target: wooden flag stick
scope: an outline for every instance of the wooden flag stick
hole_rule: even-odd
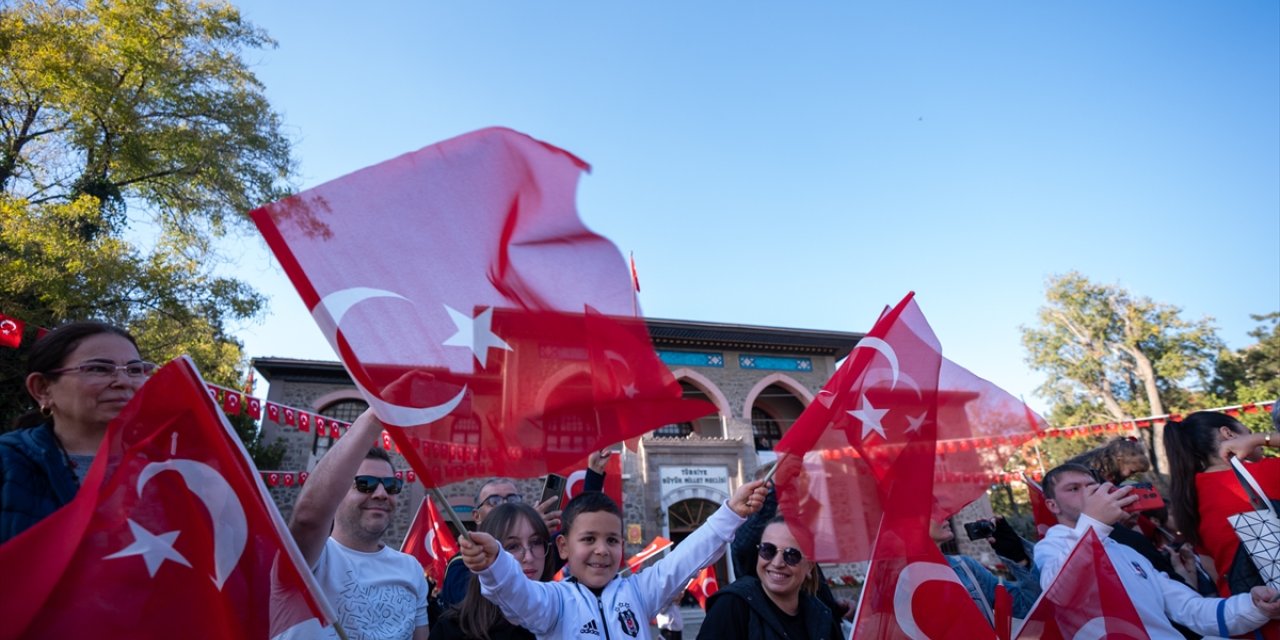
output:
[[[435,498],[447,518],[459,531],[461,536],[472,542],[468,531],[463,524],[461,520],[441,491],[438,486],[431,486],[427,489]]]

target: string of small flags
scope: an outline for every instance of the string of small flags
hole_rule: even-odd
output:
[[[303,486],[309,477],[309,472],[305,471],[275,470],[260,470],[259,472],[265,483],[270,487],[282,486],[284,487]],[[417,476],[412,469],[399,469],[394,472],[394,476],[408,483],[413,483],[417,481]]]
[[[301,432],[314,432],[321,436],[326,436],[337,439],[346,434],[352,424],[303,409],[269,401],[263,401],[242,391],[208,383],[207,386],[209,394],[228,416],[244,413],[256,421],[269,420],[286,427],[292,427]],[[395,453],[401,452],[385,429],[381,434],[381,442],[384,450]]]

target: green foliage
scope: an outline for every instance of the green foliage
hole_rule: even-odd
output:
[[[1051,278],[1046,291],[1047,305],[1040,310],[1038,327],[1021,329],[1031,366],[1047,374],[1047,382],[1037,391],[1053,403],[1054,417],[1076,423],[1097,422],[1164,413],[1171,407],[1186,406],[1196,388],[1204,388],[1213,374],[1217,355],[1223,346],[1210,317],[1192,322],[1183,319],[1179,308],[1134,295],[1119,286],[1095,284],[1082,275],[1074,272]]]
[[[245,211],[286,194],[293,168],[287,137],[241,54],[274,44],[265,33],[242,20],[237,9],[225,2],[130,0],[70,2],[21,0],[0,3],[0,312],[39,326],[53,327],[67,320],[96,318],[119,324],[135,333],[144,356],[161,363],[182,354],[190,355],[210,382],[237,388],[245,365],[241,345],[231,330],[261,313],[266,301],[244,281],[217,276],[213,241],[231,231],[248,229]],[[0,409],[7,419],[28,408],[29,400],[21,390],[26,348],[0,353]]]
[[[253,461],[259,470],[279,469],[286,451],[284,443],[278,440],[269,445],[265,444],[261,431],[258,426],[247,414],[242,413],[234,416],[228,416],[228,419],[236,431]]]
[[[68,319],[98,318],[128,328],[137,338],[144,357],[162,363],[183,354],[190,355],[208,381],[236,387],[244,359],[239,342],[224,332],[227,323],[252,317],[262,309],[263,298],[240,283],[206,274],[202,265],[162,244],[146,255],[120,238],[102,235],[86,242],[76,230],[102,222],[104,213],[94,197],[84,196],[72,202],[37,205],[0,196],[0,298],[5,313],[36,325],[52,327]],[[16,353],[9,350],[0,365],[0,404],[8,417],[26,410],[29,400],[21,390],[26,346]],[[34,341],[34,328],[28,331],[26,345]]]
[[[1259,342],[1235,352],[1224,351],[1218,361],[1216,373],[1212,388],[1216,395],[1227,400],[1232,404],[1275,400],[1280,397],[1280,311],[1267,314],[1250,316],[1261,325],[1248,334]]]

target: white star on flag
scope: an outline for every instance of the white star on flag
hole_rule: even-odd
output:
[[[876,409],[865,396],[861,396],[862,406],[860,409],[846,411],[852,416],[860,421],[862,425],[862,432],[861,437],[864,441],[873,431],[879,434],[883,438],[887,438],[883,427],[880,422],[884,415],[888,413],[888,409]]]
[[[118,552],[104,557],[104,559],[112,559],[138,555],[142,556],[150,576],[154,577],[158,569],[165,560],[170,560],[191,568],[190,562],[171,546],[181,531],[172,531],[157,535],[152,533],[129,518],[128,523],[135,540],[132,544]]]
[[[446,346],[456,346],[469,348],[480,362],[482,369],[487,365],[487,353],[490,348],[496,348],[510,351],[511,347],[491,330],[493,307],[486,309],[473,318],[448,306],[444,305],[452,320],[457,328],[457,332],[442,343]]]
[[[627,398],[634,398],[638,393],[638,388],[633,382],[632,384],[628,384],[623,387],[623,391]]]
[[[907,418],[909,425],[905,430],[906,433],[918,433],[927,416],[927,412],[915,417],[908,415]]]

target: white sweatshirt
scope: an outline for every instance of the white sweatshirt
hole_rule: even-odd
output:
[[[1035,545],[1035,564],[1040,567],[1041,587],[1047,591],[1077,543],[1090,527],[1094,529],[1151,638],[1181,638],[1170,623],[1170,619],[1206,636],[1217,637],[1219,633],[1217,612],[1222,598],[1204,597],[1185,585],[1156,570],[1146,558],[1131,548],[1117,542],[1109,537],[1112,527],[1083,514],[1074,528],[1059,524],[1050,528],[1043,539]],[[1268,618],[1254,606],[1250,594],[1239,594],[1225,599],[1224,618],[1230,636],[1239,635],[1254,630],[1267,622]]]

